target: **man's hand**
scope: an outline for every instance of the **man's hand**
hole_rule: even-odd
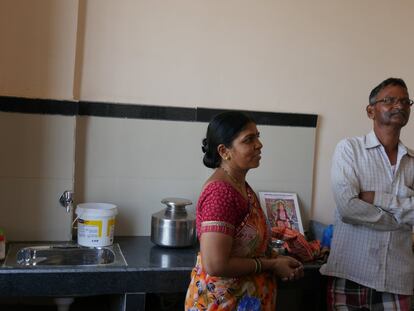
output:
[[[373,191],[365,191],[367,192],[363,192],[359,193],[359,199],[366,202],[370,204],[373,204],[374,200],[375,192]]]

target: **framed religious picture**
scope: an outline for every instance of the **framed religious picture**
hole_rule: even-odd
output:
[[[297,195],[296,193],[270,192],[259,192],[260,201],[262,208],[266,210],[267,216],[272,227],[287,227],[296,230],[303,234],[304,232],[300,212]]]

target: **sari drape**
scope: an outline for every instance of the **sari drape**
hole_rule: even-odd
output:
[[[204,271],[200,253],[197,255],[197,262],[191,274],[191,281],[187,293],[185,303],[185,310],[191,311],[206,310],[221,310],[225,311],[238,310],[244,310],[243,305],[255,306],[256,310],[270,311],[275,311],[276,293],[276,281],[272,273],[267,272],[232,278],[211,276]],[[251,188],[247,187],[249,208],[247,213],[240,225],[236,228],[231,253],[231,257],[238,257],[249,258],[269,256],[269,244],[271,236],[268,223],[255,194]],[[210,221],[208,225],[212,225]]]

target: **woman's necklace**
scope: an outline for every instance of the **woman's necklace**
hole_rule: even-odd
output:
[[[221,167],[225,173],[232,181],[242,193],[244,193],[243,188],[243,186],[241,182],[239,181],[233,176],[223,167]]]

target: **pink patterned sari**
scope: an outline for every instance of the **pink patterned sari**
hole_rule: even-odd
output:
[[[219,277],[211,276],[204,271],[200,254],[198,254],[196,265],[191,274],[191,281],[187,293],[185,303],[185,310],[191,311],[206,310],[244,310],[241,305],[256,305],[255,310],[275,310],[276,294],[276,281],[271,273],[252,274],[247,276],[230,278],[226,277]],[[233,244],[231,252],[232,256],[245,258],[262,257],[268,255],[268,247],[271,236],[266,219],[255,194],[248,185],[247,189],[249,205],[248,211],[243,220],[235,229],[233,239]],[[217,225],[223,225],[222,222],[217,222]],[[214,225],[209,221],[209,226]]]

